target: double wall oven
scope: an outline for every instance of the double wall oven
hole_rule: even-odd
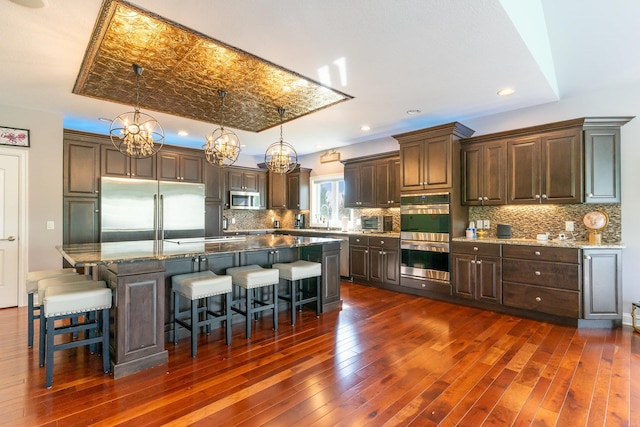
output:
[[[401,195],[400,217],[401,221],[401,285],[420,288],[429,288],[425,283],[449,286],[450,276],[449,270],[450,222],[450,193],[431,193],[427,194]]]

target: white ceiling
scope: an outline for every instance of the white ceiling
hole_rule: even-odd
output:
[[[131,3],[320,82],[319,69],[328,67],[332,87],[355,98],[285,124],[283,138],[294,145],[300,155],[360,142],[390,138],[394,134],[555,101],[590,91],[636,83],[640,80],[640,54],[635,44],[640,38],[640,2],[635,0],[334,0],[180,0],[131,0]],[[110,124],[97,118],[111,118],[131,109],[126,106],[76,95],[72,91],[102,0],[0,0],[0,104],[62,113],[65,128],[108,134]],[[218,125],[151,112],[164,125],[167,144],[200,148],[206,135]],[[278,127],[258,133],[236,131],[248,155],[261,156],[268,145],[279,138]],[[342,83],[335,62],[344,59],[347,81]],[[495,93],[503,87],[514,87],[516,94],[501,98]],[[16,2],[45,3],[43,8],[28,8]],[[180,129],[190,132],[187,138],[176,135]],[[406,115],[409,109],[422,110],[419,115]],[[370,131],[359,130],[365,124],[370,126]],[[0,119],[0,126],[11,126]]]

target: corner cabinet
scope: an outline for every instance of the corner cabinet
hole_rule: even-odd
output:
[[[474,131],[458,122],[429,128],[424,130],[416,131],[394,136],[400,144],[400,188],[402,192],[417,192],[448,189],[454,187],[454,170],[458,173],[459,139],[470,137]]]

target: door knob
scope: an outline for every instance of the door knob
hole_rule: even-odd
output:
[[[7,238],[0,239],[0,241],[13,241],[15,240],[15,236],[10,236]]]

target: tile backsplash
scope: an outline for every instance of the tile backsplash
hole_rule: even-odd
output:
[[[573,204],[569,205],[518,205],[496,206],[470,207],[469,212],[469,221],[490,220],[489,236],[496,236],[497,224],[510,224],[512,228],[512,238],[535,238],[536,234],[549,232],[552,237],[557,237],[560,232],[570,235],[565,229],[565,221],[574,221],[574,235],[577,240],[588,240],[588,231],[583,222],[584,215],[591,211],[600,210],[605,212],[609,218],[609,224],[602,233],[602,242],[621,242],[621,204]]]

